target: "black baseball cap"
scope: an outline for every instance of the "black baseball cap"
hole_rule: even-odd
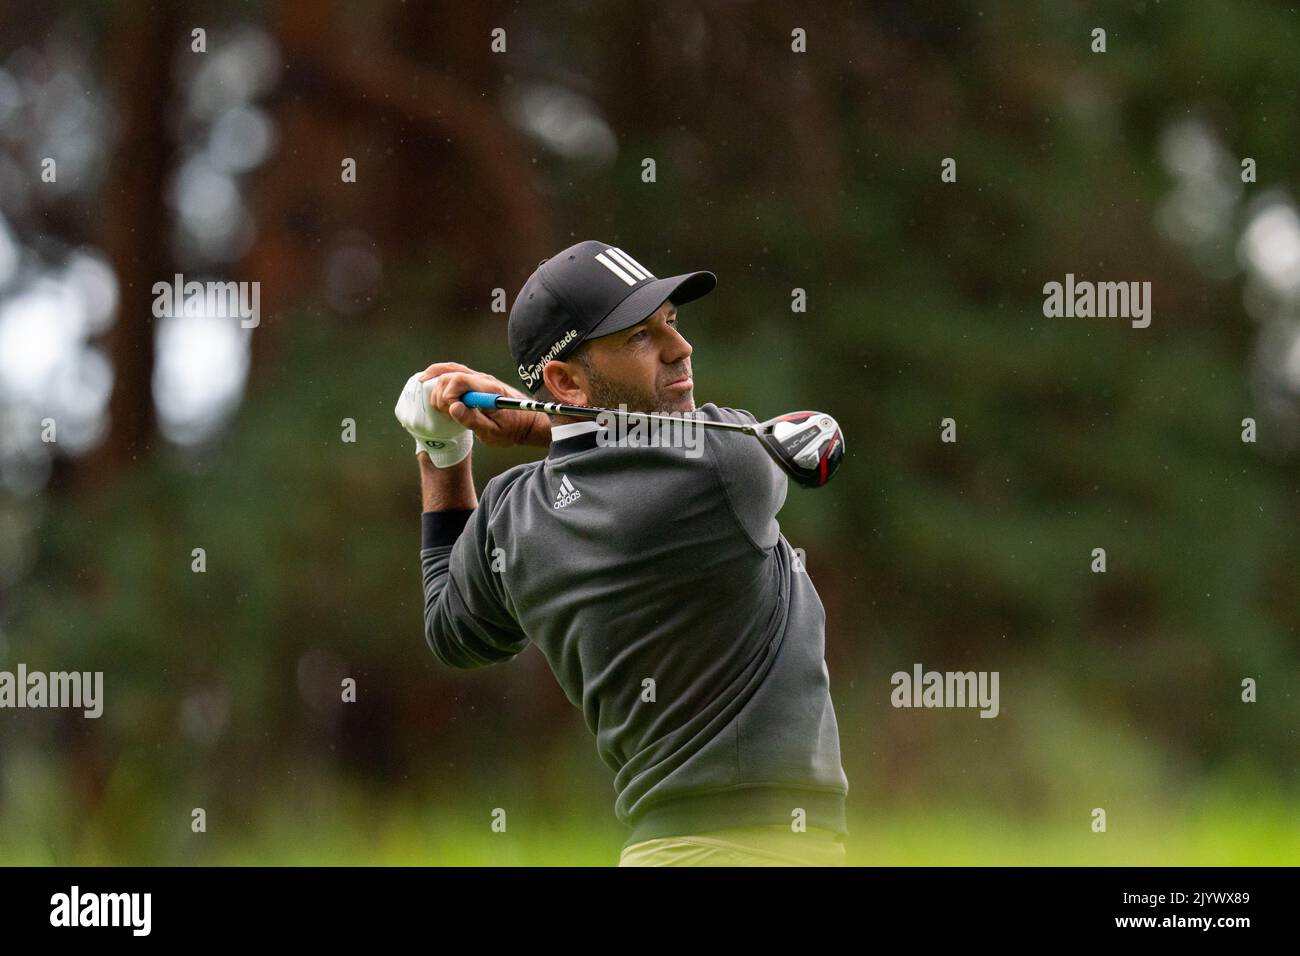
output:
[[[660,279],[625,251],[602,241],[586,240],[569,247],[542,262],[523,285],[511,309],[508,324],[509,345],[520,378],[529,393],[534,393],[543,385],[542,370],[548,362],[570,355],[583,341],[618,332],[642,322],[667,301],[680,304],[700,298],[717,286],[713,272],[699,271]]]

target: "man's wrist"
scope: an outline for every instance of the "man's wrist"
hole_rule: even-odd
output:
[[[434,465],[427,454],[423,453],[417,455],[421,475],[423,512],[447,511],[476,508],[478,503],[473,481],[472,464],[472,454],[456,464],[447,468],[440,468]]]

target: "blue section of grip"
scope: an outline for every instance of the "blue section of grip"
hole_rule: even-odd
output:
[[[489,409],[496,409],[497,399],[501,396],[491,393],[471,391],[461,395],[461,400],[468,408]]]

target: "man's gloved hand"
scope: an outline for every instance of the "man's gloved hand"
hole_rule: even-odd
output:
[[[478,372],[456,362],[439,362],[429,366],[421,375],[438,381],[432,396],[433,408],[443,411],[458,423],[470,429],[477,441],[492,447],[508,447],[521,445],[550,446],[550,417],[542,413],[513,410],[485,410],[467,408],[459,399],[467,391],[478,391],[523,398],[528,396],[490,375]]]
[[[437,377],[421,382],[422,372],[417,372],[409,378],[395,407],[395,415],[400,424],[416,441],[416,452],[426,452],[436,467],[448,468],[464,460],[470,453],[473,443],[473,434],[467,428],[433,407],[429,396],[437,382]]]

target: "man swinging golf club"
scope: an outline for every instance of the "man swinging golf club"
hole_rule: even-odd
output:
[[[619,865],[840,865],[844,859],[846,782],[824,656],[825,612],[816,591],[775,520],[787,494],[787,475],[822,484],[842,453],[843,441],[832,419],[817,412],[805,435],[780,418],[780,443],[708,428],[696,452],[662,443],[619,442],[616,431],[580,417],[466,406],[466,392],[528,398],[499,380],[456,363],[439,362],[409,379],[396,408],[397,418],[416,440],[423,494],[422,561],[425,641],[447,667],[470,668],[511,660],[531,642],[540,648],[569,700],[581,709],[604,762],[615,771],[615,815],[631,828]],[[658,279],[633,256],[605,243],[584,240],[543,261],[520,290],[510,313],[507,335],[519,377],[534,398],[547,402],[656,412],[756,431],[757,419],[745,411],[694,402],[690,345],[680,332],[678,307],[711,292],[717,280],[709,271]],[[545,459],[513,467],[488,481],[477,498],[469,458],[475,435],[488,445],[549,445]]]

